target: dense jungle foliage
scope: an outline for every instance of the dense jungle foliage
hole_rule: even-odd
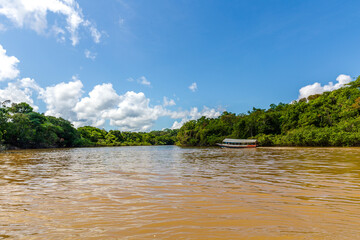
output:
[[[167,129],[160,131],[152,131],[148,133],[144,132],[122,132],[118,130],[112,130],[108,131],[94,127],[88,126],[77,128],[82,138],[82,146],[128,146],[151,145],[174,145],[176,141],[176,138],[178,130],[173,130]]]
[[[301,99],[292,103],[288,104],[281,103],[277,105],[272,104],[268,110],[256,108],[246,114],[236,114],[225,112],[219,117],[215,119],[210,119],[203,117],[197,120],[190,121],[184,124],[179,131],[178,136],[178,142],[180,145],[193,146],[210,146],[222,141],[225,137],[234,138],[253,138],[257,139],[260,146],[360,146],[360,77],[346,86],[334,91],[310,96],[306,99]]]
[[[70,122],[63,119],[50,116],[44,116],[44,115],[33,111],[32,107],[26,103],[12,104],[8,101],[5,101],[0,108],[0,143],[10,147],[27,148],[63,147],[72,147],[81,145],[81,137],[77,130],[72,125]]]
[[[108,132],[105,130],[87,126],[75,129],[69,121],[59,118],[44,115],[33,111],[32,107],[26,103],[12,104],[8,101],[5,101],[0,108],[0,145],[4,148],[39,148],[62,147],[102,146],[116,146],[139,145],[171,145],[175,144],[177,132],[179,130],[171,130],[167,129],[162,131],[153,131],[148,133],[126,132],[121,132],[117,130],[111,130]]]

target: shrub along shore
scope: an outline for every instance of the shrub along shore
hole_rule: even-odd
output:
[[[69,121],[63,119],[34,112],[32,107],[25,103],[12,104],[8,101],[3,102],[0,108],[0,149],[13,148],[47,148],[70,147],[109,146],[167,145],[196,146],[212,146],[226,138],[256,138],[260,146],[360,146],[360,78],[337,90],[314,95],[288,104],[281,103],[277,105],[273,104],[267,109],[254,108],[246,114],[237,114],[225,112],[217,118],[211,119],[204,117],[186,122],[179,130],[166,129],[161,131],[141,132],[127,132],[116,130],[107,131],[103,129],[87,126],[76,129]]]

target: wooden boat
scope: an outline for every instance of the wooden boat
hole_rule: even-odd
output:
[[[253,148],[257,147],[257,140],[255,139],[233,139],[225,138],[222,143],[217,143],[217,145],[221,147],[234,148]]]

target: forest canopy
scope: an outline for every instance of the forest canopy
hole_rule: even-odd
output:
[[[121,132],[118,130],[113,130],[107,131],[103,129],[87,126],[76,129],[70,122],[62,118],[58,118],[34,112],[32,107],[26,103],[11,103],[5,100],[0,108],[0,144],[9,148],[48,148],[67,147],[112,146],[157,145],[172,145],[176,143],[177,130],[166,129],[162,131],[153,131],[148,133],[142,132]]]
[[[178,136],[178,143],[181,145],[194,146],[211,146],[218,142],[221,142],[225,137],[246,139],[247,138],[253,138],[257,139],[260,146],[360,146],[360,76],[356,80],[337,90],[320,94],[313,95],[288,104],[280,103],[276,105],[272,104],[266,109],[254,108],[246,114],[237,114],[225,112],[219,117],[215,119],[210,119],[203,117],[197,120],[193,120],[184,124],[179,131]]]

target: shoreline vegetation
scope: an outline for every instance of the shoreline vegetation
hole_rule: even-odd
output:
[[[360,146],[360,76],[356,80],[339,89],[329,92],[325,92],[321,94],[312,95],[306,98],[300,99],[289,104],[280,103],[279,105],[271,104],[269,109],[264,109],[254,108],[246,114],[242,114],[236,115],[232,113],[225,112],[219,117],[215,119],[208,119],[204,117],[185,123],[180,129],[177,137],[180,145],[197,146],[211,146],[218,142],[222,141],[224,137],[245,139],[248,138],[254,138],[258,140],[259,146],[291,146],[327,147]]]
[[[118,130],[112,130],[108,131],[94,127],[89,126],[81,127],[77,129],[68,121],[62,118],[58,118],[34,112],[32,107],[26,103],[12,103],[5,101],[0,108],[0,150],[13,149],[49,148],[76,147],[116,146],[162,145],[175,145],[178,130],[174,130],[166,129],[161,131],[141,132],[121,132]]]
[[[0,150],[23,148],[50,148],[73,147],[118,146],[163,145],[198,146],[212,146],[226,138],[254,138],[258,140],[259,146],[298,146],[321,147],[360,146],[360,76],[356,80],[341,88],[333,91],[314,95],[293,102],[289,104],[280,103],[277,105],[271,104],[269,109],[254,108],[246,114],[237,114],[225,112],[219,117],[212,119],[204,117],[186,122],[180,129],[176,130],[167,129],[159,131],[143,132],[122,132],[118,130],[112,130],[108,131],[94,127],[86,126],[77,129],[67,120],[34,112],[32,107],[25,103],[11,103],[5,100],[0,108]]]

